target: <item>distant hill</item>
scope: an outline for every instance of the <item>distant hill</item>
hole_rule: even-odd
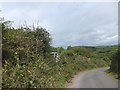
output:
[[[76,47],[72,47],[68,50],[72,50],[76,53],[83,56],[90,58],[94,58],[101,59],[101,58],[105,60],[111,60],[111,56],[118,50],[118,47],[116,46],[98,46],[94,47],[86,46],[74,46]]]
[[[54,51],[66,52],[70,54],[71,52],[72,54],[70,55],[75,54],[73,55],[78,55],[89,58],[98,59],[102,59],[110,63],[110,62],[112,59],[112,57],[117,50],[118,50],[118,46],[117,45],[113,45],[111,46],[68,46],[68,48],[66,49],[61,48],[63,47],[59,48],[53,48],[53,52]]]

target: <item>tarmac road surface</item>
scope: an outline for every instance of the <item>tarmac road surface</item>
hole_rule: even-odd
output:
[[[74,75],[76,76],[72,79],[71,84],[70,82],[67,86],[67,88],[118,88],[118,80],[113,78],[105,73],[105,70],[109,69],[107,68],[100,68],[98,69],[91,70],[83,72],[82,72],[77,75]]]

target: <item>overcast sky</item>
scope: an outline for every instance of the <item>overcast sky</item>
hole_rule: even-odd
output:
[[[0,7],[2,11],[2,16],[7,20],[9,20],[14,21],[13,26],[17,27],[19,25],[24,23],[24,21],[27,21],[27,24],[31,25],[34,23],[36,24],[39,20],[39,25],[47,29],[47,31],[51,34],[52,40],[52,46],[58,47],[63,46],[63,47],[70,46],[79,46],[84,45],[84,46],[113,45],[118,43],[118,4],[114,2],[79,2],[75,3],[65,2],[58,3],[53,2],[41,3],[43,2],[35,3],[29,3],[31,2],[25,3],[26,2],[22,3],[4,3],[0,4],[3,5]]]

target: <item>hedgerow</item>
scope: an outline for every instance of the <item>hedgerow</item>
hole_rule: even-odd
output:
[[[50,35],[46,30],[46,29],[39,27],[28,27],[24,26],[19,28],[8,27],[6,23],[7,22],[2,22],[2,47],[3,55],[2,62],[3,60],[2,77],[2,87],[5,88],[55,88],[64,87],[67,82],[77,73],[81,71],[98,67],[102,67],[107,65],[107,64],[104,60],[95,58],[91,58],[90,55],[87,58],[86,55],[90,53],[85,53],[88,51],[87,50],[83,49],[83,51],[81,55],[78,48],[78,51],[74,50],[68,50],[61,48],[57,49],[60,54],[60,58],[59,62],[56,62],[55,58],[50,55],[51,51],[53,50],[51,44],[51,39]]]

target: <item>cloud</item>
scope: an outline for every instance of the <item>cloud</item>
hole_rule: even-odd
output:
[[[102,45],[117,44],[118,40],[117,42],[118,28],[117,29],[118,16],[118,10],[117,3],[109,2],[99,2],[101,3],[95,2],[89,2],[69,3],[64,2],[58,3],[52,3],[48,2],[50,3],[4,3],[2,4],[2,8],[3,12],[2,13],[5,18],[5,19],[15,21],[14,26],[19,26],[20,23],[24,23],[25,19],[29,24],[37,23],[39,20],[39,23],[41,26],[46,28],[50,33],[52,38],[53,38],[52,45],[55,46],[61,46],[65,47],[71,45],[75,46],[76,45],[89,45],[93,46],[98,45]]]

